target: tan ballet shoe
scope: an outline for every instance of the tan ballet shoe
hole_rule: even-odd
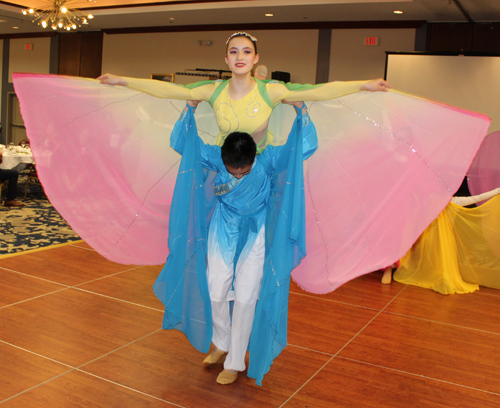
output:
[[[223,363],[227,354],[228,353],[217,348],[216,348],[203,360],[203,365],[207,367],[210,366],[220,363]]]
[[[226,385],[235,382],[238,377],[238,372],[236,371],[232,372],[234,371],[223,370],[218,376],[216,381],[219,385],[220,384]]]
[[[381,282],[383,284],[390,284],[392,280],[392,267],[387,267],[384,271],[383,276]]]

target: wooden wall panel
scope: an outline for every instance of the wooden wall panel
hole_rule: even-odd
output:
[[[86,77],[95,78],[101,75],[103,42],[103,32],[90,32],[88,33],[83,33],[83,40],[81,44],[80,65],[80,76]]]
[[[449,23],[430,24],[430,38],[429,49],[426,51],[437,52],[472,52],[472,38],[474,26],[472,24],[464,23],[449,24]]]
[[[59,37],[59,74],[68,75],[90,77],[95,78],[101,74],[102,58],[103,32],[89,32],[87,33],[61,33]]]
[[[59,74],[68,75],[79,76],[80,68],[80,60],[81,42],[82,40],[81,33],[64,33],[59,35]]]
[[[488,23],[486,24],[475,24],[474,28],[473,43],[472,48],[474,52],[480,52],[500,54],[500,23]]]

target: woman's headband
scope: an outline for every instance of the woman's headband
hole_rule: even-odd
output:
[[[230,36],[226,42],[226,46],[228,44],[230,40],[234,37],[240,36],[244,36],[248,38],[253,42],[257,42],[257,38],[245,32],[236,32]]]

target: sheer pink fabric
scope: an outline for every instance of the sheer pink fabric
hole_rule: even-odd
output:
[[[403,256],[422,232],[443,209],[459,186],[489,126],[487,117],[396,92],[379,93],[361,92],[329,101],[310,103],[310,114],[318,130],[320,148],[305,164],[308,255],[292,275],[299,285],[311,292],[327,293],[353,278],[391,264]],[[52,203],[77,233],[102,255],[115,262],[141,264],[160,264],[166,260],[169,205],[177,172],[179,156],[169,148],[169,134],[185,103],[156,98],[120,87],[103,86],[92,80],[45,75],[15,74],[14,84],[42,183]],[[293,109],[288,106],[275,108],[270,125],[276,143],[284,142],[294,116]],[[196,114],[200,135],[207,142],[213,143],[218,132],[211,107],[201,103]]]
[[[472,163],[467,175],[469,189],[472,195],[477,195],[494,189],[500,187],[500,131],[496,131],[486,136]]]

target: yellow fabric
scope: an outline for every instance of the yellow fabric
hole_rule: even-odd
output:
[[[478,285],[500,289],[500,196],[496,196],[480,206],[473,208],[465,208],[451,202],[421,235],[410,250],[400,261],[400,265],[393,277],[396,281],[432,289],[442,294],[469,293],[479,289]]]
[[[268,144],[272,143],[272,136],[267,131],[268,121],[273,109],[266,103],[258,91],[257,83],[253,90],[243,98],[236,100],[229,98],[229,91],[227,86],[222,91],[215,101],[213,106],[220,132],[216,144],[221,145],[228,134],[235,131],[241,131],[251,134],[261,150]],[[308,90],[297,91],[289,90],[283,83],[273,82],[266,84],[268,94],[275,107],[284,99],[291,101],[322,101],[357,92],[366,81],[351,81],[347,82],[332,82],[318,86]],[[215,82],[189,89],[179,85],[167,82],[147,79],[125,78],[129,88],[152,95],[156,97],[183,100],[200,100],[209,101],[213,93],[221,82]]]
[[[208,101],[220,82],[215,82],[197,87],[192,89],[189,89],[181,85],[157,80],[135,78],[123,77],[128,84],[128,88],[149,94],[150,95],[162,98],[184,100],[201,100]]]
[[[273,110],[264,100],[258,91],[257,84],[245,97],[238,100],[231,99],[229,95],[229,88],[225,87],[214,102],[213,106],[220,132],[217,144],[221,145],[229,133],[236,131],[243,131],[252,135],[256,143],[270,144],[273,140],[267,133],[267,128],[268,120]],[[266,135],[268,139],[265,142]]]
[[[279,82],[275,83],[272,82],[267,84],[267,91],[269,96],[275,105],[279,104],[283,98],[290,102],[298,101],[323,101],[335,98],[352,93],[358,92],[362,85],[369,81],[349,81],[345,82],[331,82],[319,85],[307,90],[288,90],[285,85]]]

